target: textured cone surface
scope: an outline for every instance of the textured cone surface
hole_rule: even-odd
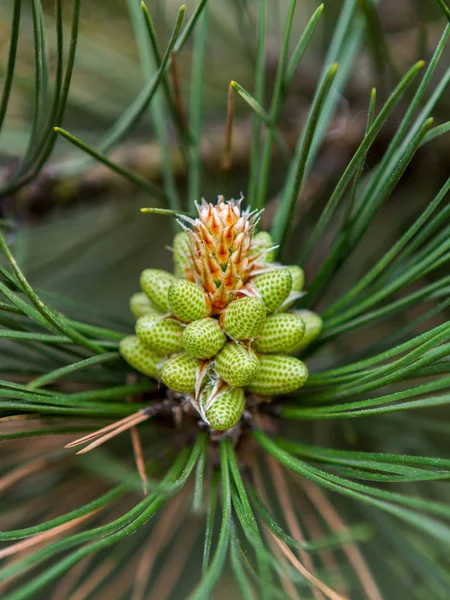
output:
[[[159,355],[140,341],[140,339],[136,336],[128,336],[120,341],[119,347],[121,356],[128,364],[141,373],[145,375],[156,379],[159,377],[160,367],[164,359],[161,355]]]
[[[164,313],[168,313],[168,297],[167,299],[168,289],[175,280],[174,276],[166,271],[154,269],[147,269],[142,272],[140,279],[141,288],[149,298],[152,303]]]
[[[182,340],[184,350],[193,357],[200,359],[208,359],[214,357],[223,347],[226,342],[226,337],[217,320],[210,318],[205,318],[194,321],[184,329]]]
[[[221,195],[216,205],[208,203],[204,200],[197,206],[198,218],[194,219],[180,215],[182,225],[189,236],[189,243],[191,262],[191,274],[188,278],[204,289],[211,302],[213,313],[218,313],[235,299],[235,292],[245,286],[255,272],[263,266],[257,253],[250,255],[254,228],[259,220],[260,212],[240,209],[241,200],[225,200]]]
[[[183,231],[176,234],[173,241],[173,250],[174,270],[175,276],[179,278],[192,279],[192,274],[190,253],[189,240],[189,234]]]
[[[302,290],[304,283],[304,272],[302,268],[297,265],[292,265],[287,267],[287,268],[291,274],[292,278],[292,291],[296,292],[300,292]]]
[[[242,388],[227,388],[217,394],[211,406],[205,413],[211,428],[219,431],[223,431],[229,429],[238,423],[244,410],[245,404],[245,395]]]
[[[142,342],[160,354],[172,354],[182,350],[182,341],[183,327],[178,323],[171,319],[164,319],[151,315],[145,315],[137,320],[136,327],[136,334]]]
[[[275,355],[262,355],[260,358],[260,366],[257,374],[251,383],[247,385],[247,389],[253,393],[268,396],[272,396],[289,393],[301,387],[305,382],[308,376],[308,371],[303,362],[291,356]]]
[[[215,363],[215,368],[218,376],[231,386],[236,387],[244,387],[253,380],[258,371],[259,365],[259,360],[256,354],[250,349],[246,348],[242,345],[231,342],[226,344],[216,358]]]
[[[138,318],[142,316],[147,315],[162,316],[161,312],[158,308],[153,305],[146,294],[142,292],[139,292],[132,295],[130,299],[130,309],[134,316]]]
[[[268,263],[272,263],[275,258],[275,250],[274,248],[275,244],[271,236],[267,231],[261,231],[256,234],[253,237],[251,245],[250,256],[259,255],[264,262]]]
[[[254,297],[245,297],[236,300],[229,304],[227,308],[221,316],[222,325],[226,333],[232,338],[236,340],[243,340],[252,339],[260,334],[266,320],[266,308],[261,299]]]
[[[184,280],[176,280],[169,288],[168,293],[169,307],[173,314],[182,321],[189,323],[208,316],[210,309],[208,299],[202,289],[192,282]]]
[[[196,377],[198,362],[186,353],[184,353],[173,357],[166,361],[161,373],[161,379],[168,388],[178,392],[193,393],[195,389]]]
[[[260,294],[269,314],[274,311],[285,301],[292,289],[292,277],[290,271],[285,267],[281,268],[275,269],[254,278],[253,283]]]
[[[304,309],[300,309],[292,312],[293,315],[295,315],[303,320],[305,324],[305,333],[302,339],[295,345],[290,348],[288,352],[291,354],[297,353],[305,348],[318,337],[322,329],[323,321],[319,315],[311,311]]]
[[[277,314],[268,317],[261,334],[256,340],[254,344],[254,349],[258,352],[268,354],[287,353],[291,348],[296,346],[303,338],[305,331],[305,323],[300,317],[294,314]]]

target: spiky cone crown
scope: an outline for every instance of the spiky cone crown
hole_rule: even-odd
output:
[[[175,236],[173,244],[174,274],[155,269],[145,269],[140,278],[142,294],[133,295],[130,306],[137,319],[136,336],[122,345],[122,357],[133,367],[144,375],[160,378],[167,387],[193,406],[205,423],[213,430],[228,431],[240,422],[249,396],[266,401],[277,395],[293,392],[305,383],[309,372],[301,360],[292,356],[296,348],[303,349],[319,335],[320,328],[309,325],[321,321],[309,311],[288,311],[302,294],[303,272],[299,266],[286,266],[274,262],[276,246],[268,232],[254,232],[261,213],[249,209],[241,210],[242,199],[225,201],[220,195],[215,206],[203,200],[197,206],[198,218],[179,216],[182,231]]]
[[[205,291],[210,299],[213,314],[219,313],[232,301],[236,298],[236,293],[242,290],[256,272],[265,266],[264,256],[268,249],[253,241],[255,228],[259,220],[260,212],[240,209],[243,198],[226,202],[221,195],[215,206],[203,199],[201,204],[197,204],[198,216],[196,220],[182,215],[179,222],[187,234],[185,251],[189,252],[185,274],[186,278],[194,282]]]

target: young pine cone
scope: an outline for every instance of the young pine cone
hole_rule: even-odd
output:
[[[174,274],[155,269],[144,269],[140,279],[142,293],[135,293],[130,300],[130,309],[137,318],[136,335],[127,337],[120,342],[121,355],[134,369],[147,376],[159,379],[170,389],[188,400],[212,430],[228,431],[241,420],[248,396],[263,396],[265,401],[276,395],[293,392],[304,384],[308,376],[308,370],[302,361],[292,355],[308,346],[320,333],[322,321],[318,315],[306,310],[290,310],[300,296],[305,276],[298,265],[285,266],[274,262],[276,248],[268,232],[255,232],[261,214],[249,209],[241,210],[242,199],[225,201],[221,195],[216,205],[204,201],[197,206],[198,217],[194,219],[181,215],[179,222],[183,230],[175,236],[173,244]]]

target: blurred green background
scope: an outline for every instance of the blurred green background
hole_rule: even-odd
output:
[[[156,206],[155,200],[116,174],[88,160],[65,141],[59,138],[50,160],[36,180],[18,194],[0,199],[1,216],[15,219],[15,229],[9,234],[17,256],[33,286],[71,298],[133,327],[127,299],[137,290],[140,272],[147,267],[170,268],[171,256],[166,247],[171,242],[174,222],[164,217],[139,214],[142,206]],[[365,36],[326,139],[298,204],[291,247],[294,262],[298,240],[307,235],[363,135],[371,87],[377,86],[379,107],[408,68],[420,58],[429,59],[446,24],[435,0],[361,0],[360,7],[367,20]],[[246,194],[252,119],[248,106],[236,97],[232,169],[226,182],[221,171],[229,81],[234,80],[253,92],[256,45],[256,0],[210,0],[203,105],[202,147],[202,194],[211,202],[219,193],[234,197]],[[78,48],[70,96],[62,126],[93,146],[137,95],[146,81],[129,10],[138,0],[83,0]],[[387,249],[437,191],[449,173],[450,137],[447,133],[419,151],[395,191],[376,218],[360,247],[328,294],[346,289]],[[286,175],[286,165],[313,97],[343,1],[325,0],[325,14],[293,81],[283,111],[280,128],[286,147],[274,155],[269,193],[272,200],[262,221],[267,224],[277,209],[277,196]],[[6,124],[0,135],[0,178],[7,179],[18,158],[24,154],[29,137],[33,103],[33,30],[30,3],[23,2],[17,69]],[[111,154],[120,163],[159,184],[163,176],[162,158],[150,112],[146,112],[139,125]],[[285,0],[268,0],[267,81],[266,99],[269,106],[281,43],[281,35],[289,2]],[[393,332],[393,320],[349,335],[324,351],[341,356]],[[179,5],[171,0],[148,1],[162,49],[167,42]],[[368,155],[366,171],[379,161],[404,113],[410,99],[407,95],[388,121]],[[168,136],[180,195],[186,204],[190,200],[177,135],[171,120],[161,124]],[[12,7],[12,0],[0,0],[0,87],[6,67]],[[178,64],[184,109],[188,112],[192,83],[192,39],[179,55]],[[291,38],[293,47],[319,1],[298,1]],[[50,71],[54,75],[55,23],[52,0],[43,2],[49,47]],[[450,98],[447,92],[434,109],[435,125],[449,117]],[[306,266],[307,281],[327,252],[327,237]],[[64,1],[66,54],[72,3]],[[414,316],[415,308],[395,316],[399,328]],[[389,586],[395,598],[405,590],[394,574]],[[437,81],[449,63],[448,48],[435,73]],[[224,586],[214,597],[227,599],[232,592]],[[188,18],[197,2],[187,1]],[[321,430],[322,438],[330,437],[326,425]],[[395,426],[386,433],[395,438]],[[369,556],[376,563],[376,551]]]
[[[171,258],[165,246],[171,242],[172,224],[168,218],[139,214],[139,207],[156,204],[153,199],[106,168],[79,160],[83,153],[59,138],[50,160],[36,181],[18,195],[0,200],[3,213],[18,218],[17,253],[26,272],[33,284],[128,319],[127,300],[136,289],[139,273],[147,266],[168,268]],[[365,36],[336,115],[299,204],[294,241],[308,230],[363,135],[370,89],[376,84],[379,105],[413,61],[430,58],[445,22],[436,2],[419,0],[384,0],[376,4],[361,0],[361,11],[368,17]],[[220,167],[224,141],[228,86],[232,78],[251,92],[254,88],[256,2],[248,0],[210,0],[203,105],[202,155],[203,159],[202,194],[212,202],[219,193],[235,197],[245,192],[249,163],[251,116],[248,106],[236,97],[232,171],[225,185]],[[82,1],[80,35],[69,101],[63,123],[63,127],[93,146],[136,96],[145,82],[130,13],[133,1]],[[402,223],[422,205],[424,194],[431,198],[448,171],[449,135],[425,147],[413,162],[390,201],[377,218],[365,243],[368,262],[396,236],[396,227],[383,228],[384,220],[395,221],[400,210]],[[15,160],[24,153],[29,135],[33,96],[33,29],[30,3],[23,3],[17,67],[6,125],[0,138],[0,176],[6,177]],[[311,101],[342,3],[336,0],[325,0],[324,17],[296,74],[282,114],[281,131],[290,153]],[[110,153],[121,163],[159,183],[162,176],[161,155],[148,111],[126,141]],[[275,75],[288,1],[269,1],[266,71],[268,100]],[[162,48],[168,39],[179,5],[172,1],[152,1],[148,3]],[[192,39],[179,55],[178,64],[184,109],[190,110]],[[276,197],[285,176],[286,155],[275,153],[269,191],[274,200],[265,212],[266,223],[276,210]],[[7,57],[12,1],[2,0],[0,7],[0,70],[4,74]],[[173,123],[166,121],[163,126],[169,137],[180,195],[185,202],[188,191]],[[404,103],[392,116],[368,156],[368,169],[378,161],[404,111]],[[310,0],[298,3],[291,38],[293,46],[319,2]],[[55,37],[53,1],[43,2],[49,45],[50,69],[54,69]],[[445,94],[434,112],[437,122],[448,113],[450,98]],[[66,49],[69,35],[72,3],[64,2]],[[318,256],[306,266],[307,276],[322,257]],[[449,57],[443,57],[435,77],[440,77]],[[187,18],[191,15],[197,2],[187,1]],[[359,255],[359,268],[365,268]],[[339,285],[345,286],[345,276]]]

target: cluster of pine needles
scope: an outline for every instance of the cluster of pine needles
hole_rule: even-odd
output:
[[[432,145],[449,134],[450,122],[432,122],[450,78],[441,61],[450,33],[450,11],[443,0],[429,2],[439,9],[440,38],[432,55],[393,75],[392,89],[380,99],[374,87],[366,100],[366,124],[345,167],[307,209],[303,208],[315,169],[344,102],[346,88],[367,38],[383,62],[389,54],[374,0],[344,0],[329,39],[317,87],[294,145],[283,127],[289,89],[331,2],[316,7],[300,36],[293,35],[297,1],[290,0],[284,20],[273,81],[267,77],[271,3],[264,0],[233,2],[254,59],[252,93],[234,79],[222,92],[228,107],[221,130],[222,147],[216,173],[211,174],[202,145],[205,134],[203,94],[210,28],[218,2],[201,0],[186,20],[184,6],[180,8],[164,48],[146,5],[128,1],[146,85],[93,146],[62,128],[76,59],[81,0],[55,1],[51,27],[39,0],[11,3],[8,49],[0,103],[0,129],[5,123],[14,87],[18,49],[25,17],[32,19],[34,51],[33,113],[25,151],[0,170],[1,227],[0,304],[1,371],[0,418],[0,593],[3,600],[48,599],[202,599],[234,596],[249,599],[313,598],[320,600],[411,598],[430,600],[449,597],[450,498],[446,481],[450,476],[450,458],[444,458],[450,427],[446,420],[450,398],[450,275],[449,178],[442,184],[426,177],[419,194],[398,198],[395,191]],[[82,178],[94,160],[144,192],[155,213],[138,218],[168,222],[174,212],[191,213],[208,177],[214,181],[215,196],[232,190],[238,112],[251,116],[244,195],[246,204],[262,210],[282,261],[306,266],[306,293],[299,305],[316,311],[325,319],[321,336],[303,355],[311,372],[303,390],[262,407],[235,435],[214,439],[197,419],[178,410],[158,383],[135,373],[119,357],[118,344],[130,331],[130,319],[101,314],[88,305],[33,287],[22,264],[20,197],[52,173]],[[132,134],[147,115],[151,118],[162,167],[160,183],[115,160],[110,152]],[[58,135],[85,152],[84,157],[60,156],[54,150]],[[191,62],[188,103],[180,75],[180,62],[187,53]],[[394,132],[381,152],[372,151],[383,130],[395,124]],[[165,249],[148,255],[148,267],[157,268]],[[173,161],[173,134],[185,182],[180,186],[180,166]],[[56,49],[50,62],[48,49],[50,36]]]

